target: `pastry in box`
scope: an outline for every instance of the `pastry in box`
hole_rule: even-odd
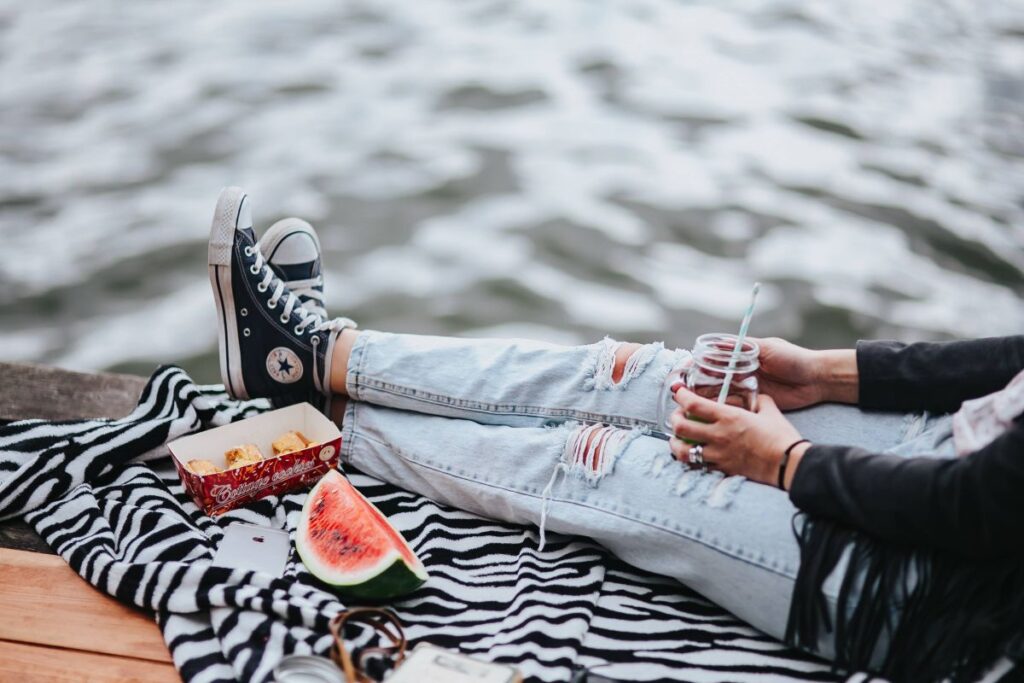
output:
[[[325,473],[338,465],[342,437],[337,426],[309,404],[303,403],[257,415],[244,420],[180,438],[167,445],[186,490],[207,514],[216,515],[257,499],[311,486]]]

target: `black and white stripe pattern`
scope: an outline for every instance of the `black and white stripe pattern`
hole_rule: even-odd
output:
[[[318,586],[293,553],[283,578],[210,566],[224,527],[236,521],[294,530],[306,492],[266,498],[214,520],[204,515],[184,492],[163,443],[180,435],[242,418],[266,408],[264,403],[228,400],[220,387],[197,387],[180,368],[163,367],[154,374],[133,414],[123,419],[68,422],[23,421],[0,428],[0,519],[23,515],[72,568],[96,587],[126,602],[153,610],[183,680],[194,681],[270,681],[275,663],[285,653],[326,653],[331,645],[326,623],[346,604]],[[672,581],[633,570],[588,541],[553,535],[542,552],[535,529],[490,521],[434,502],[356,472],[347,472],[351,480],[404,533],[432,576],[423,589],[393,605],[412,642],[425,641],[519,666],[529,681],[566,681],[573,666],[587,665],[612,678],[634,681],[715,681],[835,680],[825,664],[789,650]]]

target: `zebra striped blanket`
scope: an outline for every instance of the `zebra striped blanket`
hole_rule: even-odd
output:
[[[306,492],[266,498],[212,520],[201,512],[184,492],[163,444],[184,434],[245,417],[268,407],[262,403],[230,401],[220,387],[197,386],[181,369],[163,366],[152,376],[134,412],[123,419],[64,422],[21,421],[0,428],[0,518],[22,516],[85,580],[119,600],[152,610],[184,681],[270,681],[275,663],[286,653],[326,653],[331,645],[326,623],[346,605],[316,584],[293,552],[283,578],[211,566],[212,557],[226,525],[243,522],[294,531]],[[585,539],[553,536],[541,553],[535,529],[490,521],[431,501],[350,470],[350,480],[400,528],[429,570],[432,579],[412,596],[392,605],[413,644],[424,641],[518,666],[529,681],[566,681],[573,666],[599,667],[594,672],[622,681],[732,681],[833,680],[826,665],[793,651],[741,623],[675,582],[633,570]]]

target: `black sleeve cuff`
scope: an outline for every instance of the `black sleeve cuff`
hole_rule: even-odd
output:
[[[907,346],[896,341],[877,341],[859,340],[856,346],[859,391],[858,404],[861,408],[887,410],[905,410],[906,397],[900,397],[900,384],[906,380],[898,371],[897,354]]]
[[[789,492],[790,501],[802,511],[812,514],[835,519],[843,516],[843,507],[834,492],[844,490],[843,481],[830,481],[842,474],[836,466],[844,456],[859,450],[851,447],[814,444],[806,450],[792,479]]]

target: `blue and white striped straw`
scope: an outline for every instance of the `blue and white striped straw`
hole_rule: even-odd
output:
[[[752,317],[756,303],[757,296],[761,287],[761,282],[756,282],[753,287],[750,304],[744,316],[734,348],[733,352],[731,356],[717,401],[720,405],[726,401],[737,362],[742,350],[743,346]]]

